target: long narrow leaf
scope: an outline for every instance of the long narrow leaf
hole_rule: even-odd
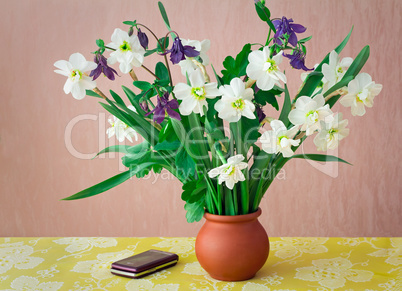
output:
[[[348,69],[343,78],[350,77],[350,76],[355,77],[360,71],[366,62],[369,57],[370,53],[370,48],[367,44],[360,52],[355,59],[351,65]]]
[[[339,55],[348,42],[353,30],[353,25],[350,31],[343,41],[334,49]],[[329,62],[329,57],[330,53],[329,52],[320,64],[319,64],[315,70],[320,72],[323,64]]]
[[[318,154],[300,154],[298,155],[294,155],[288,158],[289,159],[296,158],[305,159],[322,162],[340,162],[345,163],[351,165],[350,163],[342,159],[335,156],[330,155]]]
[[[138,165],[135,169],[131,169],[110,178],[93,186],[88,188],[73,195],[62,199],[63,200],[72,200],[81,199],[93,196],[104,192],[110,189],[119,185],[138,173],[139,172],[156,163],[145,163],[139,166]]]
[[[166,11],[162,3],[159,0],[158,5],[159,9],[162,17],[165,23],[165,24],[169,31],[171,30],[170,24],[168,19]]]
[[[306,79],[304,84],[302,88],[296,96],[295,100],[296,99],[301,96],[311,96],[315,90],[322,80],[323,74],[321,73],[322,65],[329,62],[329,57],[330,53],[328,53],[323,60],[312,73],[310,73]],[[348,34],[345,38],[334,50],[339,54],[341,52],[348,42],[353,30],[353,26],[352,28]]]
[[[113,98],[116,102],[117,103],[121,105],[125,106],[125,103],[124,102],[118,94],[111,90],[110,89],[110,93]]]
[[[290,111],[291,111],[291,102],[289,93],[287,87],[286,83],[285,85],[285,96],[283,105],[279,119],[280,120],[283,122],[286,127],[288,127],[289,123],[290,123],[289,120],[288,116]]]
[[[324,96],[325,97],[339,89],[343,87],[348,85],[348,84],[353,78],[353,76],[344,76],[341,80],[329,89],[323,94]]]
[[[112,145],[114,146],[110,146],[102,150],[98,153],[95,155],[93,159],[100,155],[104,153],[113,152],[129,153],[128,152],[129,148],[131,148],[131,146],[123,145]]]

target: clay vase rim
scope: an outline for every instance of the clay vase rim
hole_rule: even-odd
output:
[[[204,217],[206,220],[224,223],[234,223],[248,221],[256,219],[260,216],[262,212],[261,208],[258,208],[256,212],[251,213],[247,214],[235,215],[221,215],[213,214],[206,212],[204,213]]]

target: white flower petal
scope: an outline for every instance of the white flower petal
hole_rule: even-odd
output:
[[[58,68],[62,71],[69,73],[72,69],[72,67],[71,63],[68,62],[64,60],[59,60],[54,63],[54,66]]]
[[[240,97],[242,96],[245,89],[245,85],[241,79],[239,78],[233,78],[230,83],[230,85],[233,91],[235,97]]]
[[[196,69],[198,70],[193,71],[189,76],[190,83],[192,87],[200,87],[204,86],[205,82],[204,76],[203,75],[201,71],[202,70]]]
[[[70,56],[69,61],[74,69],[78,70],[83,72],[83,70],[85,67],[87,62],[85,58],[82,54],[78,53],[75,53]]]
[[[173,91],[177,99],[182,100],[183,100],[186,98],[191,96],[191,87],[188,85],[184,83],[179,83],[174,87]]]
[[[66,81],[63,89],[66,94],[69,94],[71,91],[74,83],[68,78]]]

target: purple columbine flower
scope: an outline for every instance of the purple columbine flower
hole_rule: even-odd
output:
[[[305,71],[310,71],[314,69],[310,69],[305,66],[305,55],[299,50],[294,50],[292,54],[282,54],[289,59],[290,59],[290,65],[295,69],[301,69]]]
[[[260,123],[264,120],[266,116],[264,112],[263,113],[263,109],[260,106],[256,105],[256,111],[259,122]]]
[[[181,120],[180,114],[178,112],[174,111],[174,109],[178,109],[179,105],[177,100],[175,99],[169,101],[169,93],[167,92],[161,97],[158,96],[158,102],[156,107],[151,111],[144,115],[146,116],[151,115],[149,114],[154,113],[153,120],[159,124],[161,124],[164,120],[166,116],[167,115],[174,119]]]
[[[195,47],[186,45],[187,46],[183,46],[181,41],[179,37],[176,37],[172,46],[170,50],[167,50],[164,54],[170,53],[170,60],[171,60],[173,64],[178,64],[180,61],[185,60],[185,56],[190,57],[195,57],[199,55],[201,53],[196,50],[195,51]]]
[[[97,79],[103,71],[104,75],[109,79],[113,81],[115,78],[114,74],[118,75],[116,71],[112,68],[108,66],[107,61],[107,60],[102,54],[98,53],[96,53],[94,58],[94,62],[98,65],[97,66],[94,70],[92,70],[89,76],[94,78],[93,79],[93,80]]]
[[[280,45],[284,44],[283,43],[283,35],[285,34],[289,35],[288,41],[292,46],[296,47],[298,40],[296,34],[297,33],[302,33],[306,31],[306,27],[302,26],[303,25],[293,23],[293,19],[287,19],[287,18],[283,16],[281,20],[277,19],[272,21],[275,27],[276,31],[276,32],[274,36],[274,42]]]
[[[138,28],[137,35],[137,36],[139,39],[139,41],[141,45],[144,49],[147,49],[148,45],[148,38],[146,34],[142,32],[140,28]]]

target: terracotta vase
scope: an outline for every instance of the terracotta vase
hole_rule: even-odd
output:
[[[268,258],[269,250],[269,242],[267,234],[263,226],[259,223],[258,218],[261,214],[260,207],[256,212],[249,214],[232,216],[220,215],[216,215],[205,213],[204,218],[207,220],[198,233],[195,244],[195,250],[197,258],[200,264],[213,278],[224,281],[240,281],[250,279],[262,268]]]

